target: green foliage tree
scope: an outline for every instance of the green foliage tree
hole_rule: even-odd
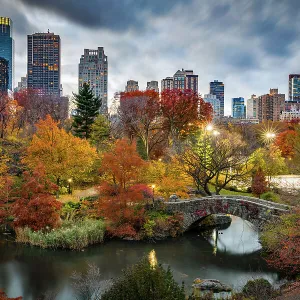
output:
[[[108,140],[110,136],[110,123],[107,117],[103,115],[98,115],[95,120],[91,127],[91,135],[90,139],[92,143],[92,144],[96,146],[97,152],[105,150],[107,150],[108,144]]]
[[[74,94],[75,99],[74,102],[76,106],[76,113],[73,118],[73,125],[74,131],[76,136],[87,139],[91,137],[92,125],[94,123],[95,119],[99,114],[100,108],[102,104],[102,100],[97,97],[95,97],[93,91],[88,84],[84,83],[82,88],[79,92],[79,94]]]
[[[122,277],[115,280],[111,289],[104,293],[101,299],[104,300],[177,300],[184,300],[185,296],[183,286],[182,288],[174,281],[172,273],[170,269],[166,270],[160,265],[152,265],[146,257],[140,262],[124,272]]]
[[[253,280],[249,280],[243,288],[243,293],[247,298],[248,299],[267,300],[271,299],[272,293],[272,286],[269,282],[268,280],[261,278]]]

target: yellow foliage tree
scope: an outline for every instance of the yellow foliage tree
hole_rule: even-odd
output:
[[[32,140],[27,150],[27,154],[23,161],[30,169],[34,169],[41,162],[45,167],[47,175],[55,180],[58,185],[59,185],[61,181],[71,178],[75,181],[82,180],[92,168],[98,156],[97,157],[96,149],[90,146],[89,142],[73,136],[73,135],[58,127],[58,123],[53,120],[49,114],[45,120],[40,120],[36,125],[37,131],[34,135]]]

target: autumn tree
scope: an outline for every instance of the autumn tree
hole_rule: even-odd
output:
[[[75,113],[73,117],[73,127],[76,136],[87,139],[90,138],[92,124],[94,123],[95,119],[99,114],[102,103],[102,100],[95,96],[93,90],[88,84],[84,83],[82,88],[80,89],[79,94],[74,94],[75,99],[74,103],[76,106]]]
[[[187,141],[184,150],[178,154],[178,159],[181,163],[184,172],[193,179],[195,185],[199,193],[206,195],[212,195],[210,183],[214,184],[216,194],[219,194],[221,190],[225,188],[230,182],[238,180],[243,180],[248,176],[251,171],[249,161],[249,151],[246,143],[244,143],[238,135],[224,131],[217,135],[204,131],[202,131]]]
[[[160,100],[162,114],[164,118],[164,129],[168,131],[170,135],[171,142],[179,139],[179,138],[187,135],[191,132],[195,132],[195,131],[201,123],[208,122],[212,119],[212,108],[210,104],[204,102],[204,101],[198,94],[191,90],[186,90],[182,91],[177,89],[171,90],[166,90],[161,93],[161,102]]]
[[[62,205],[52,194],[59,188],[55,185],[47,178],[45,169],[43,165],[39,164],[32,172],[24,171],[24,182],[21,188],[21,194],[19,199],[14,203],[13,212],[15,218],[14,225],[16,228],[21,227],[28,227],[35,231],[42,230],[48,230],[59,226],[60,220],[60,216],[59,212]]]
[[[300,207],[295,207],[292,211],[287,214],[281,216],[279,220],[277,219],[272,222],[273,223],[268,224],[262,233],[261,239],[263,246],[268,253],[269,254],[266,258],[268,264],[275,268],[283,270],[287,274],[291,275],[295,274],[295,275],[299,274],[300,270],[300,262],[299,258],[300,254],[300,234],[299,236],[300,221],[299,217],[300,213]]]
[[[289,130],[286,130],[277,135],[276,139],[274,144],[279,148],[283,157],[288,158],[292,158],[294,155],[294,146],[295,140],[297,133],[296,134],[295,130],[287,129]]]
[[[145,151],[147,160],[149,158],[151,153],[155,150],[155,147],[164,142],[167,137],[165,132],[163,131],[162,120],[160,113],[159,94],[153,90],[142,91],[126,92],[121,94],[120,106],[118,112],[121,121],[126,135],[131,139],[135,137],[140,139],[142,141]]]
[[[58,127],[59,123],[54,121],[48,114],[45,120],[41,120],[36,124],[37,130],[27,150],[26,155],[23,161],[32,171],[40,162],[45,166],[46,174],[55,180],[58,186],[60,185],[61,181],[71,178],[75,181],[83,180],[86,179],[88,172],[92,170],[94,163],[97,158],[96,150],[90,146],[89,142],[73,136],[73,135]]]
[[[261,168],[258,168],[258,169],[255,173],[252,180],[251,190],[254,195],[260,198],[260,196],[268,190],[266,179],[266,178]]]
[[[98,152],[107,148],[108,146],[108,141],[110,137],[111,129],[110,122],[106,116],[102,115],[98,115],[91,127],[91,137],[90,139],[93,145],[95,145]]]

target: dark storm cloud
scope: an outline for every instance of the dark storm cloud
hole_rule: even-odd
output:
[[[26,4],[35,7],[51,11],[65,17],[71,21],[84,26],[97,28],[101,27],[119,31],[124,31],[133,26],[135,29],[142,28],[144,24],[143,19],[143,12],[149,12],[156,15],[162,15],[167,13],[175,6],[180,3],[189,4],[190,0],[138,0],[86,0],[18,0]]]

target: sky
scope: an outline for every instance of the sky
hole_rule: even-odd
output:
[[[124,90],[127,80],[131,79],[138,80],[140,89],[146,89],[146,81],[159,80],[172,75],[179,69],[193,69],[195,74],[199,74],[199,93],[204,94],[209,93],[209,82],[215,80],[223,81],[225,85],[225,114],[231,115],[231,98],[238,97],[249,98],[252,94],[261,95],[267,93],[270,88],[278,88],[280,93],[288,93],[288,74],[300,73],[300,0],[126,0],[0,0],[0,15],[13,18],[13,35],[15,42],[15,84],[26,74],[27,56],[27,34],[50,31],[60,35],[62,46],[62,82],[65,95],[70,95],[74,92],[78,92],[78,64],[84,49],[95,49],[103,46],[108,59],[108,84],[109,102],[115,92]]]

